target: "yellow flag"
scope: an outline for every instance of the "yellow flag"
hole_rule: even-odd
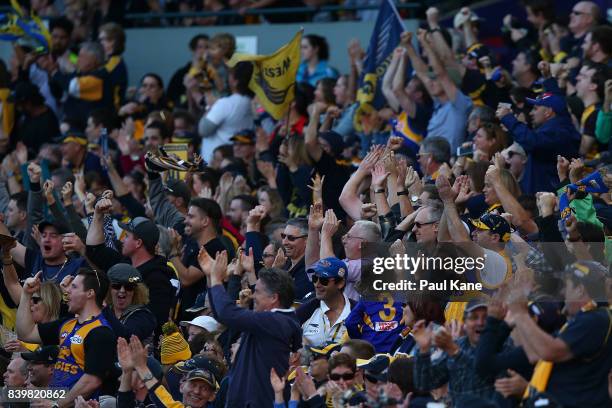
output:
[[[257,96],[262,105],[271,116],[278,120],[285,114],[294,98],[296,74],[300,63],[300,51],[301,39],[303,30],[300,30],[291,41],[283,46],[274,53],[266,56],[260,55],[234,54],[228,64],[231,68],[239,62],[253,62],[253,74],[249,83],[249,87]]]

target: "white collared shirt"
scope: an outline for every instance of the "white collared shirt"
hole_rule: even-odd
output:
[[[345,304],[343,309],[340,315],[334,324],[330,326],[330,322],[326,312],[330,309],[324,301],[321,301],[320,307],[315,310],[312,315],[302,326],[303,332],[303,336],[308,345],[315,346],[322,346],[328,343],[337,343],[341,341],[346,332],[346,328],[343,323],[349,315],[351,310],[350,301],[348,297],[343,293]]]

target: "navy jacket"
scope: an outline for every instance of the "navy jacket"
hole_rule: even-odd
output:
[[[536,129],[531,129],[525,124],[517,120],[513,115],[509,114],[501,119],[502,124],[511,132],[513,139],[523,147],[528,156],[524,176],[525,194],[534,194],[539,191],[553,192],[559,181],[556,168],[557,154],[569,159],[578,157],[581,136],[573,124],[569,116],[556,116],[546,122]]]
[[[289,354],[298,350],[301,346],[302,331],[294,310],[282,310],[262,312],[255,312],[236,306],[235,302],[227,294],[222,285],[215,285],[208,290],[212,310],[216,319],[230,329],[242,332],[241,344],[229,377],[226,407],[272,407],[274,400],[274,393],[270,383],[270,371],[273,366],[279,375],[285,375],[289,366]]]

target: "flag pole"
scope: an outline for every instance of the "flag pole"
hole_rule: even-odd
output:
[[[285,138],[287,138],[289,137],[290,127],[291,109],[291,105],[293,102],[295,98],[295,95],[294,97],[289,104],[289,107],[287,112],[286,121],[286,125]],[[295,87],[295,81],[292,86]]]

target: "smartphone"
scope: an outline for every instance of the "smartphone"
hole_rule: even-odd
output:
[[[456,155],[457,157],[468,156],[472,156],[474,152],[473,146],[471,144],[470,146],[464,147],[461,146],[457,148]]]

